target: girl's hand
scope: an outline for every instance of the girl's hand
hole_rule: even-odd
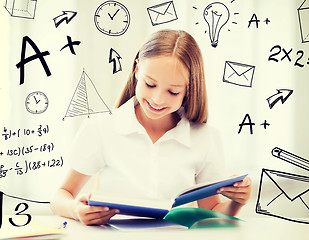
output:
[[[225,187],[220,188],[217,192],[227,197],[232,200],[232,201],[242,205],[244,205],[247,203],[251,196],[252,188],[251,184],[251,180],[249,177],[245,177],[242,181],[234,183],[233,186]]]
[[[74,201],[73,211],[74,213],[75,219],[80,221],[86,225],[102,225],[107,223],[111,217],[120,212],[118,209],[109,209],[108,207],[98,206],[89,206],[88,204],[88,200],[86,196],[81,196]]]

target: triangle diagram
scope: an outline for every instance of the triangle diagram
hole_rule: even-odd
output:
[[[65,117],[72,117],[84,115],[88,115],[92,114],[101,113],[107,112],[111,114],[111,111],[106,104],[98,92],[95,86],[90,78],[87,73],[83,70],[80,80],[76,88],[66,113]]]

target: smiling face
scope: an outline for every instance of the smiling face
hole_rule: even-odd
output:
[[[143,119],[147,121],[155,120],[172,121],[172,113],[178,110],[181,106],[185,95],[189,77],[189,72],[177,58],[170,56],[162,56],[160,57],[156,57],[146,58],[138,62],[136,70],[136,77],[137,81],[136,90],[136,97],[140,105],[142,111]]]

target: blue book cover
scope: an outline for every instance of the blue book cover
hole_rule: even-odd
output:
[[[171,201],[163,201],[144,199],[135,199],[129,198],[125,196],[105,196],[100,193],[94,193],[90,195],[88,202],[89,205],[94,206],[105,206],[111,209],[119,209],[121,214],[126,215],[142,217],[147,217],[159,219],[163,219],[172,208],[176,207],[211,196],[216,195],[219,188],[232,185],[236,182],[241,181],[247,176],[247,174],[239,176],[233,177],[224,180],[211,183],[203,184],[199,184],[192,187],[184,191]]]

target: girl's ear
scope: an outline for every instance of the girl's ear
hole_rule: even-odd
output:
[[[139,68],[139,59],[137,59],[139,58],[135,59],[135,63],[134,74],[137,75]]]

